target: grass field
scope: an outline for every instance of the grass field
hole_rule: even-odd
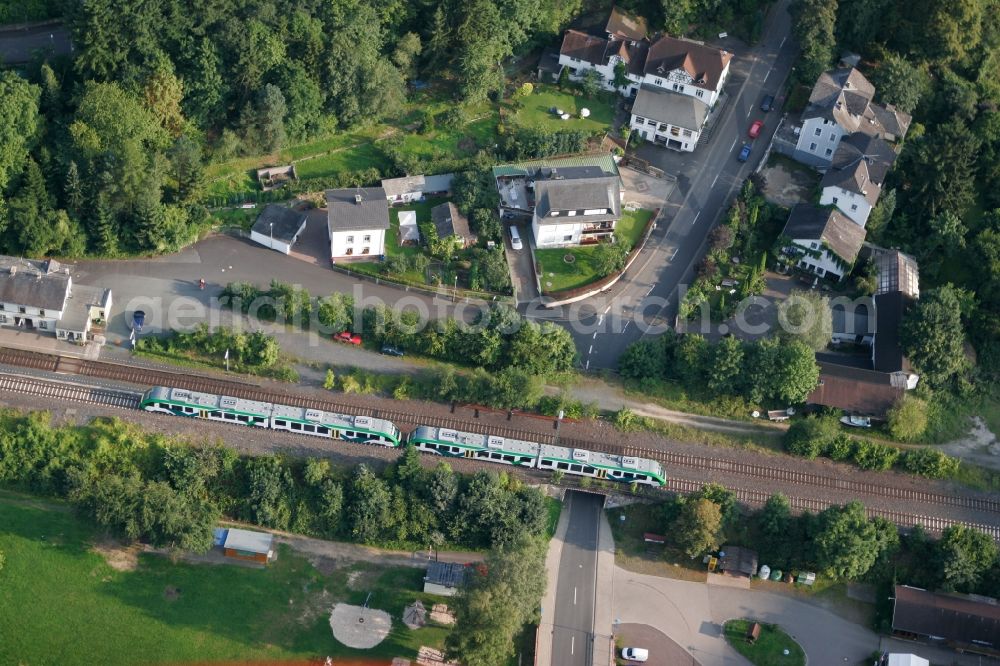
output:
[[[385,245],[386,257],[399,256],[411,257],[426,252],[422,247],[410,246],[400,246],[398,241],[399,233],[399,214],[403,211],[411,210],[416,212],[418,226],[431,220],[431,209],[441,203],[446,202],[447,198],[428,198],[423,201],[414,202],[398,207],[389,207],[390,227],[386,235]],[[375,276],[380,276],[384,275],[381,262],[356,262],[349,265],[352,270]],[[422,285],[426,282],[425,277],[422,273],[412,269],[395,277],[408,282]]]
[[[159,555],[142,554],[134,571],[116,570],[89,547],[96,534],[62,505],[40,502],[3,493],[0,497],[0,548],[7,556],[0,578],[0,663],[112,664],[270,660],[344,656],[413,657],[420,645],[441,647],[448,630],[431,626],[411,632],[400,621],[403,607],[419,597],[428,609],[438,599],[420,592],[423,570],[414,568],[382,568],[369,564],[324,574],[283,546],[277,561],[265,570],[228,566],[175,563]],[[370,606],[393,614],[393,629],[386,641],[370,651],[349,650],[333,639],[328,622],[330,608],[339,600],[360,605],[372,591]],[[354,571],[356,583],[348,585],[348,574]]]
[[[531,95],[521,100],[521,107],[514,116],[514,121],[519,125],[544,129],[552,131],[561,129],[589,131],[606,130],[611,126],[614,116],[614,106],[616,98],[611,92],[600,92],[597,97],[589,98],[575,90],[560,91],[555,85],[538,84]],[[549,111],[554,107],[572,115],[570,119],[564,121]],[[584,107],[591,112],[588,118],[580,118],[580,111]]]
[[[734,649],[757,666],[804,666],[805,662],[804,652],[798,644],[776,625],[761,623],[761,631],[758,640],[751,646],[746,640],[747,632],[753,620],[739,619],[726,622],[724,628],[725,638]],[[789,655],[783,654],[787,648]]]

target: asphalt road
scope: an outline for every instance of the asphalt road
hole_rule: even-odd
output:
[[[72,47],[69,30],[60,23],[47,23],[23,28],[0,28],[0,61],[7,65],[17,65],[30,62],[36,53],[41,53],[57,55],[66,55],[72,53]]]
[[[569,513],[569,522],[558,570],[552,644],[552,666],[588,666],[591,661],[593,632],[598,539],[601,514],[604,499],[602,495],[572,491],[567,491],[563,510]]]
[[[777,109],[767,114],[758,109],[765,94],[778,94],[791,69],[797,49],[791,38],[791,19],[787,11],[788,1],[782,0],[770,13],[760,45],[745,53],[736,53],[726,89],[729,99],[713,129],[711,138],[692,153],[679,153],[652,146],[642,148],[639,155],[678,177],[677,186],[662,212],[648,246],[623,279],[607,296],[591,299],[584,307],[551,312],[551,318],[571,328],[585,369],[613,368],[626,346],[647,334],[660,333],[675,320],[679,286],[690,282],[695,263],[703,255],[707,235],[724,213],[744,180],[757,165],[779,122],[781,98],[776,99]],[[736,158],[752,121],[766,120],[764,131],[754,143],[749,162],[740,163]],[[533,315],[544,319],[545,314],[537,312]]]

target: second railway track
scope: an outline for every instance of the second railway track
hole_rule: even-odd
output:
[[[73,374],[149,387],[161,385],[266,402],[277,402],[307,408],[382,418],[400,425],[424,424],[460,430],[470,429],[491,435],[652,459],[659,461],[666,468],[679,467],[733,474],[762,480],[837,490],[852,494],[956,507],[1000,514],[1000,500],[911,489],[784,468],[656,449],[648,447],[602,441],[583,440],[483,423],[470,424],[467,419],[430,416],[400,409],[369,408],[299,395],[290,391],[268,390],[249,383],[162,370],[141,366],[87,360],[0,347],[0,364],[16,365],[37,370]]]

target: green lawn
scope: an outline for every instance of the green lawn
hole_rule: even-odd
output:
[[[753,621],[742,619],[726,621],[724,629],[726,639],[735,650],[757,666],[780,666],[786,664],[790,666],[805,666],[805,654],[801,647],[790,637],[776,625],[761,623],[761,632],[757,641],[752,645],[748,644],[746,638],[747,632]],[[790,652],[787,656],[783,653],[786,649]]]
[[[419,597],[428,609],[438,599],[421,593],[421,569],[362,566],[361,584],[348,587],[348,568],[325,575],[283,545],[277,561],[264,570],[232,566],[176,564],[158,555],[140,555],[136,570],[117,571],[89,548],[95,532],[62,505],[22,500],[3,493],[0,497],[0,548],[7,556],[0,580],[0,663],[115,664],[271,660],[308,659],[321,655],[413,658],[419,645],[441,647],[448,630],[431,626],[411,632],[400,620],[403,607]],[[370,590],[373,594],[369,605],[393,614],[393,629],[386,641],[370,651],[349,650],[333,639],[328,623],[329,611],[338,600],[361,605]]]
[[[538,84],[532,94],[521,101],[522,106],[513,117],[517,124],[549,130],[565,129],[591,131],[609,129],[613,121],[616,97],[613,93],[601,92],[597,97],[589,98],[575,90],[560,91],[555,85]],[[562,120],[550,112],[552,106],[572,115],[569,120]],[[589,108],[590,114],[588,118],[580,118],[579,113],[582,108]]]
[[[633,248],[637,245],[644,229],[649,220],[652,216],[654,211],[647,209],[638,209],[633,211],[623,210],[621,218],[615,226],[615,235],[620,241],[627,240]]]
[[[324,177],[347,171],[362,171],[373,167],[382,170],[388,169],[389,164],[384,155],[374,143],[367,142],[346,148],[310,159],[305,159],[295,164],[297,173],[300,178]]]
[[[233,208],[235,209],[221,209],[212,212],[212,216],[222,223],[225,226],[238,227],[247,230],[251,228],[264,206],[260,204],[257,208],[251,209]]]
[[[390,207],[389,211],[390,219],[390,227],[386,234],[385,249],[387,258],[399,255],[409,257],[426,252],[423,247],[407,246],[400,246],[398,241],[399,233],[399,215],[401,211],[411,210],[416,212],[418,226],[431,220],[431,209],[448,199],[440,198],[428,198],[423,201],[414,202],[398,207]],[[349,268],[370,275],[383,276],[383,262],[358,262],[349,264]],[[403,280],[418,284],[425,284],[425,277],[422,273],[411,269],[401,275],[393,276]]]

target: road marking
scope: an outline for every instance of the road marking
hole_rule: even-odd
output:
[[[730,151],[732,151],[737,143],[738,137],[736,138],[734,138],[734,140],[731,146]]]
[[[719,174],[717,174],[711,185],[710,189],[714,189],[715,186],[719,178]]]
[[[600,326],[601,326],[603,322],[604,316],[603,314],[598,317],[597,323],[599,327]],[[610,308],[610,304],[607,311],[606,309],[605,312],[607,312]]]
[[[646,293],[646,297],[647,296],[652,292],[655,287],[655,285],[652,285]]]
[[[588,370],[589,370],[589,361],[590,363],[589,357],[586,363],[585,369]]]
[[[577,587],[574,587],[574,605],[578,604],[577,603]]]
[[[766,74],[764,79],[763,82],[767,82],[766,81],[769,76],[771,70],[769,70]]]
[[[749,117],[753,110],[753,107],[750,107],[746,115],[747,119]]]
[[[596,331],[595,331],[592,337],[592,339],[596,339],[597,333]]]
[[[590,354],[592,354],[593,349],[593,345],[590,345],[588,352],[588,356]]]
[[[575,636],[571,636],[571,654],[572,656],[575,652]]]
[[[699,210],[697,214],[695,216],[691,223],[692,225],[693,226],[696,222],[699,216],[701,211]]]
[[[778,48],[780,49],[786,41],[787,37],[783,37],[783,38],[780,43]]]
[[[608,313],[610,311],[611,307],[610,303],[606,309],[605,308],[604,314]],[[600,318],[603,319],[603,316]]]
[[[679,246],[677,249],[676,247],[673,253],[672,253],[670,257],[670,261],[672,261],[676,256],[679,251]]]
[[[622,330],[622,333],[624,333],[627,329],[631,321],[627,321],[625,325]]]

